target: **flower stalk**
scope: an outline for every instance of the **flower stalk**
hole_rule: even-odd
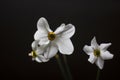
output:
[[[64,59],[65,66],[69,80],[72,80],[72,75],[70,71],[70,69],[68,65],[67,58],[64,54],[63,56],[63,61]]]
[[[100,76],[100,69],[98,67],[97,73],[96,80],[99,80]]]
[[[66,75],[65,72],[64,68],[61,62],[61,59],[60,59],[58,54],[56,54],[55,57],[58,63],[60,69],[63,77],[65,79],[63,80],[68,80]]]

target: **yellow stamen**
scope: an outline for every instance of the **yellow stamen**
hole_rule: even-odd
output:
[[[37,55],[35,51],[33,51],[32,50],[31,55],[33,58],[37,57]]]
[[[96,49],[94,51],[94,55],[98,57],[100,56],[100,50]]]
[[[52,41],[54,40],[56,36],[54,32],[49,32],[48,35],[48,39]]]

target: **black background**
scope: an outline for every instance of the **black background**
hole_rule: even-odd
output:
[[[88,62],[88,57],[82,50],[84,45],[86,44],[90,45],[90,41],[95,35],[99,44],[103,42],[111,42],[112,46],[108,49],[110,52],[114,54],[114,58],[111,60],[105,61],[105,64],[103,69],[101,72],[100,80],[119,80],[120,64],[120,28],[119,30],[120,22],[120,1],[118,0],[77,0],[79,1],[73,0],[1,0],[0,3],[0,22],[1,40],[0,44],[1,48],[0,57],[0,63],[0,74],[1,72],[0,78],[4,78],[1,80],[10,79],[24,79],[53,80],[61,80],[63,79],[57,63],[55,58],[52,58],[49,62],[45,63],[41,63],[33,62],[29,56],[28,55],[29,52],[31,52],[31,44],[33,40],[33,36],[36,30],[37,30],[36,26],[37,20],[41,17],[45,17],[48,21],[51,28],[51,29],[55,30],[62,23],[67,23],[65,24],[71,23],[76,26],[76,30],[75,35],[71,38],[75,48],[73,55],[67,56],[69,65],[73,76],[74,80],[95,80],[97,70],[97,66]]]

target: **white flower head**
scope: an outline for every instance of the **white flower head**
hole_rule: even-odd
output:
[[[55,56],[59,49],[60,53],[69,55],[73,53],[74,49],[73,45],[70,39],[74,34],[75,32],[75,28],[72,24],[64,25],[66,24],[61,24],[60,27],[59,27],[53,32],[50,28],[46,19],[42,17],[42,18],[39,19],[37,23],[37,30],[34,36],[34,39],[39,41],[39,42],[38,44],[42,46],[43,45],[48,45],[46,46],[48,47],[44,48],[46,52],[47,52],[49,53],[44,56],[49,59]]]
[[[29,56],[32,56],[32,60],[34,60],[40,63],[43,62],[47,62],[49,59],[45,57],[45,53],[46,54],[48,53],[44,51],[44,48],[47,46],[42,45],[44,46],[41,46],[37,43],[40,41],[33,41],[32,45],[31,46],[33,51],[30,53],[29,52]]]
[[[108,50],[107,52],[107,48],[112,44],[110,43],[104,43],[100,44],[100,47],[98,44],[95,37],[91,40],[91,46],[85,45],[83,49],[86,53],[86,54],[90,56],[89,57],[88,61],[93,64],[94,63],[101,69],[103,69],[104,64],[104,60],[108,60],[113,58],[113,54],[111,54]]]

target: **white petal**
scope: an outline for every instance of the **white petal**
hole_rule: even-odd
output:
[[[46,59],[48,59],[49,51],[49,44],[44,51],[43,54]]]
[[[111,44],[112,43],[104,43],[100,45],[100,49],[106,51],[107,49]]]
[[[103,69],[104,64],[104,60],[102,60],[99,56],[98,58],[95,63],[96,63],[97,66],[101,69]]]
[[[47,32],[45,33],[52,32],[52,31],[49,27],[48,23],[46,19],[42,17],[42,18],[39,19],[37,23],[37,27],[39,31],[40,30],[42,32]]]
[[[34,33],[34,38],[35,40],[39,40],[45,37],[47,37],[48,33],[38,30],[37,30],[35,34]]]
[[[56,43],[60,52],[63,54],[65,54],[69,55],[73,53],[74,49],[73,45],[70,39],[58,38],[56,41]]]
[[[49,59],[42,55],[37,56],[40,58],[42,62],[47,62]]]
[[[93,53],[90,53],[90,55],[88,61],[93,64],[96,60],[97,59],[96,55],[95,57]]]
[[[41,59],[37,57],[35,58],[34,59],[34,60],[40,63],[43,61],[39,60]]]
[[[51,44],[47,47],[47,52],[49,52],[44,54],[46,58],[51,58],[55,56],[57,54],[58,50],[57,45],[56,47],[53,43],[49,43]]]
[[[84,53],[85,51],[87,55],[91,55],[89,54],[93,52],[93,51],[92,47],[87,45],[85,45],[83,49],[84,51]]]
[[[36,53],[38,55],[42,55],[44,51],[44,48],[38,47],[37,46]]]
[[[113,58],[113,54],[112,54],[108,51],[103,52],[105,51],[101,51],[101,55],[100,55],[103,60],[108,60]]]
[[[55,34],[61,34],[59,33],[63,32],[64,28],[65,28],[65,24],[61,24],[60,27],[59,27],[55,30]]]
[[[44,58],[43,57],[42,62],[48,62],[50,60],[48,58]]]
[[[98,49],[99,47],[98,43],[97,42],[95,36],[91,41],[91,45],[94,49]]]
[[[54,32],[58,35],[56,36],[61,36],[63,38],[70,38],[74,35],[75,31],[75,27],[71,24],[69,24],[64,27],[64,23],[61,27],[60,25],[60,28],[59,28]],[[58,31],[58,29],[59,29],[59,30]]]
[[[42,38],[39,42],[39,45],[45,45],[49,44],[50,41],[49,41],[47,37],[44,37],[46,38]]]
[[[46,58],[42,55],[38,55],[35,59],[37,62],[41,63],[42,62],[46,62],[50,60]]]
[[[37,49],[38,43],[40,41],[33,41],[31,45],[32,49],[35,50]]]

